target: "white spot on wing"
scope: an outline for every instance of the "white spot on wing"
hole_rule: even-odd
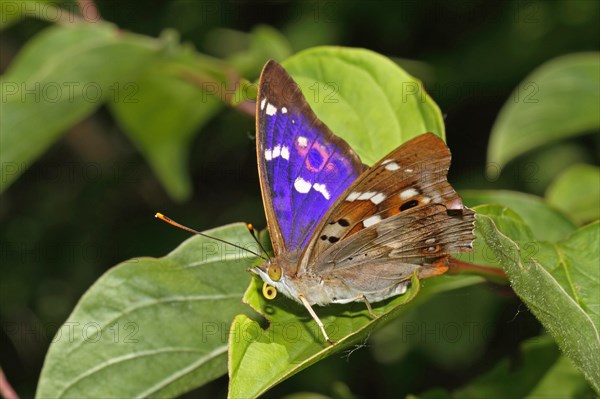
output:
[[[424,204],[428,204],[431,200],[431,198],[429,197],[424,196],[422,199],[422,201]]]
[[[263,110],[264,110],[265,105],[267,100],[268,99],[264,98],[261,101],[260,105],[260,109]]]
[[[311,188],[311,183],[305,180],[301,177],[297,177],[294,183],[294,188],[300,193],[305,194],[309,192]]]
[[[435,242],[435,238],[431,238],[429,239],[428,239],[424,242],[427,244],[431,244]]]
[[[352,192],[347,196],[346,201],[352,202],[358,198],[361,194],[360,192]]]
[[[413,171],[413,169],[409,168],[405,169],[405,172],[410,173],[414,172]]]
[[[389,162],[391,163],[387,163],[385,167],[386,170],[393,171],[397,170],[401,167],[395,162]]]
[[[289,148],[286,146],[277,145],[271,149],[267,149],[264,151],[264,155],[266,160],[269,161],[276,158],[281,157],[286,160],[289,160],[290,155]]]
[[[277,108],[271,104],[269,103],[268,102],[266,109],[266,114],[270,116],[274,116],[277,111]]]
[[[357,199],[358,200],[367,200],[371,198],[372,197],[378,193],[374,192],[364,192],[366,193],[362,193]]]
[[[287,112],[287,108],[286,107],[282,107],[281,109],[281,113],[284,114],[288,113]]]
[[[400,198],[403,200],[413,197],[417,195],[418,195],[418,191],[415,189],[412,188],[405,190],[399,194]]]
[[[374,196],[370,198],[370,200],[373,204],[377,205],[386,199],[386,197],[383,193],[379,193]]]
[[[384,165],[392,161],[389,159],[385,159],[387,160],[382,161],[382,165]]]
[[[379,215],[375,215],[368,218],[363,221],[363,224],[365,228],[369,227],[378,223],[382,220],[380,216]]]
[[[281,154],[281,147],[280,145],[276,145],[272,150],[272,158],[276,158],[280,156]]]
[[[325,184],[314,183],[313,186],[314,190],[322,194],[326,200],[329,200],[330,198],[330,194],[327,189]]]
[[[308,143],[307,138],[303,136],[299,136],[297,139],[297,142],[300,147],[304,148],[306,147]]]

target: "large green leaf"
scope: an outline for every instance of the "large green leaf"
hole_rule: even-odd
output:
[[[414,137],[427,132],[433,132],[445,139],[443,119],[439,108],[424,90],[421,82],[408,74],[392,61],[381,55],[367,50],[335,47],[318,47],[303,51],[285,61],[283,65],[300,86],[305,96],[319,118],[324,121],[335,134],[345,139],[360,156],[365,164],[373,164],[396,147]]]
[[[600,216],[600,168],[592,165],[575,165],[560,174],[553,183],[547,188],[546,197],[548,203],[561,210],[572,219],[575,223],[580,224],[598,219]]]
[[[37,397],[43,398],[88,397],[173,397],[190,390],[224,374],[227,368],[228,332],[234,316],[250,309],[240,301],[251,277],[246,270],[251,262],[246,253],[206,238],[197,236],[186,241],[168,255],[160,259],[142,258],[127,261],[108,271],[85,293],[68,319],[58,332],[48,352],[39,382]],[[243,224],[235,224],[212,230],[209,234],[256,250],[256,245]]]
[[[2,160],[0,190],[4,190],[11,183],[47,148],[69,127],[91,113],[108,99],[112,99],[119,92],[123,92],[131,82],[136,71],[159,53],[161,43],[140,36],[124,33],[111,24],[99,22],[92,24],[78,24],[48,28],[27,44],[1,79],[2,93],[2,116],[0,120],[0,156]]]
[[[597,244],[600,239],[600,223],[596,222],[581,228],[565,240],[557,243],[539,242],[534,239],[529,229],[518,215],[506,208],[498,206],[482,206],[477,208],[478,214],[478,230],[487,244],[501,260],[514,290],[557,341],[561,349],[574,363],[592,385],[596,392],[600,393],[600,342],[600,299],[598,294],[600,285],[600,272],[598,265],[600,250]],[[532,253],[521,250],[528,244],[534,244],[538,249]]]
[[[515,157],[535,148],[560,139],[600,129],[600,53],[591,52],[567,55],[549,61],[534,71],[521,82],[504,105],[493,127],[488,150],[488,161],[503,166]]]
[[[553,241],[561,239],[566,237],[576,229],[576,226],[561,213],[545,203],[543,199],[537,196],[525,193],[506,190],[461,190],[460,194],[466,204],[471,207],[486,204],[496,204],[506,206],[517,213],[525,222],[537,239]]]

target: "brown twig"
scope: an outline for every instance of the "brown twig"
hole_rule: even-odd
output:
[[[54,6],[51,4],[45,4],[43,8],[37,7],[30,9],[25,7],[24,14],[26,16],[39,19],[44,21],[66,25],[80,23],[84,20],[77,15],[72,13],[67,10]]]
[[[234,108],[242,113],[246,114],[252,117],[253,118],[255,118],[256,110],[256,102],[251,100],[247,100],[237,104]]]
[[[448,267],[448,274],[472,274],[484,277],[490,281],[505,285],[509,282],[505,272],[502,269],[494,267],[484,266],[462,261],[452,257],[448,257],[446,263]]]
[[[83,18],[86,22],[98,22],[101,18],[99,11],[93,0],[77,0],[78,6],[80,10],[81,14]]]
[[[0,367],[0,396],[1,396],[5,399],[19,399],[18,395],[14,390],[5,376],[2,369]]]

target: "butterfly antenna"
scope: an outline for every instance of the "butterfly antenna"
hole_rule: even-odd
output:
[[[211,236],[188,227],[181,224],[160,213],[156,213],[155,217],[167,223],[191,233],[205,237],[234,247],[250,253],[265,260],[269,260],[269,259],[253,251],[243,247],[219,238]],[[259,246],[264,250],[264,249],[259,242]],[[256,237],[252,234],[253,237],[256,241]]]
[[[256,233],[254,228],[252,224],[247,224],[247,227],[252,236],[263,252],[267,257],[270,262],[271,259],[268,253],[262,244],[259,240],[257,236],[258,234]]]

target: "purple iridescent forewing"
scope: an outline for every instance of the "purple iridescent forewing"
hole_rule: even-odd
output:
[[[359,158],[345,141],[334,135],[313,113],[296,84],[283,68],[273,60],[266,64],[261,75],[257,100],[257,153],[261,186],[268,224],[276,255],[285,252],[304,248],[313,234],[317,225],[340,195],[365,169]]]

